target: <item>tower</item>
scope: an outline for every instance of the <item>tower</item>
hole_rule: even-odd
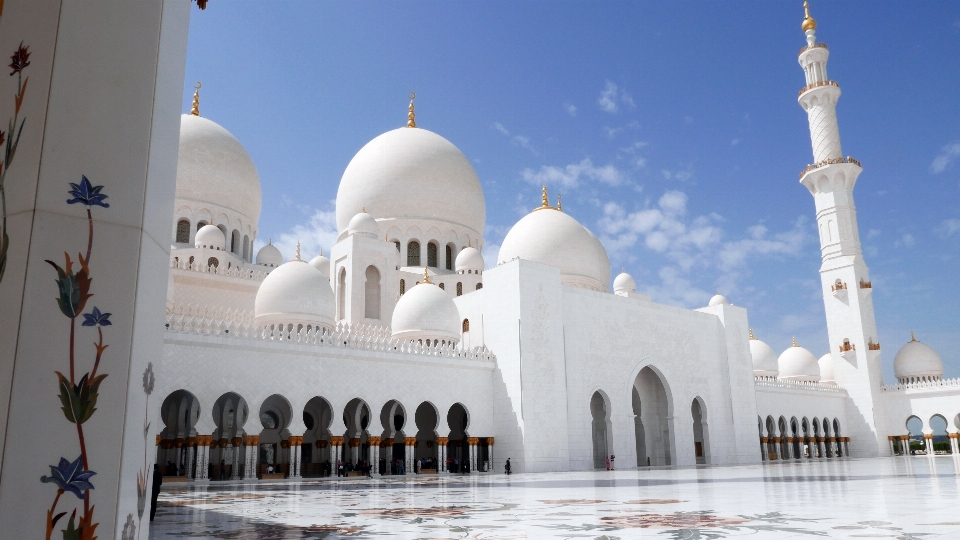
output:
[[[827,45],[816,41],[816,22],[810,15],[805,1],[805,16],[802,25],[808,44],[800,51],[798,60],[805,73],[806,85],[799,93],[798,102],[807,113],[814,161],[801,172],[800,181],[814,196],[822,259],[820,272],[830,347],[837,384],[846,389],[850,397],[846,426],[841,426],[841,435],[850,437],[854,456],[878,456],[881,444],[876,420],[882,376],[878,340],[871,295],[872,290],[868,269],[862,255],[853,196],[854,185],[862,169],[858,161],[842,154],[836,108],[841,92],[839,85],[828,78],[826,69],[829,53]]]

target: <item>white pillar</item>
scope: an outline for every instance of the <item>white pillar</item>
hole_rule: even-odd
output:
[[[763,462],[769,460],[769,456],[767,446],[767,437],[761,437],[760,445],[761,449],[761,458]]]
[[[902,455],[906,456],[910,456],[909,444],[909,440],[908,436],[899,436],[899,442]]]
[[[439,458],[438,471],[439,473],[444,474],[448,472],[446,466],[446,454],[448,439],[447,437],[437,437],[438,453]]]
[[[385,441],[384,451],[385,469],[385,474],[389,475],[392,474],[393,468],[393,445],[396,439],[390,438],[386,438]]]
[[[891,456],[892,456],[896,455],[896,451],[895,440],[894,436],[888,436],[889,446],[890,444]]]
[[[185,474],[188,480],[194,479],[195,475],[196,437],[186,438],[186,449],[185,470]]]
[[[405,437],[405,472],[408,474],[414,474],[414,459],[416,439],[415,437]]]
[[[792,436],[787,438],[786,437],[787,454],[786,459],[794,459],[794,445]]]
[[[932,434],[924,434],[924,439],[926,454],[930,456],[935,455],[933,444],[933,438]]]
[[[959,434],[953,433],[949,433],[949,440],[951,448],[951,453],[955,455],[955,454],[960,453],[960,449],[958,449],[958,442],[957,435]]]
[[[469,450],[469,460],[470,474],[473,474],[477,472],[477,450],[478,438],[472,437],[468,438]]]
[[[807,437],[808,457],[809,459],[813,459],[817,457],[817,450],[818,446],[815,437]]]
[[[818,437],[816,442],[819,453],[820,458],[826,457],[826,452],[825,439],[822,437]]]
[[[341,460],[341,456],[343,441],[343,437],[334,436],[330,438],[331,449],[333,454],[332,465],[332,476],[337,476],[339,469],[338,465]]]
[[[496,470],[494,458],[494,442],[495,442],[493,437],[487,438],[488,458],[488,472],[493,472]]]
[[[302,457],[301,448],[303,440],[303,437],[299,436],[290,436],[288,440],[289,442],[289,478],[301,478],[301,465]]]
[[[210,444],[212,441],[212,436],[208,435],[201,435],[197,437],[198,442],[196,466],[196,480],[201,481],[209,480],[209,460]]]
[[[371,476],[380,476],[379,467],[381,437],[368,437],[368,443],[370,447],[371,455],[370,463],[371,467]]]
[[[232,448],[232,465],[230,479],[239,479],[240,477],[241,451],[243,439],[240,437],[235,437],[231,440]]]

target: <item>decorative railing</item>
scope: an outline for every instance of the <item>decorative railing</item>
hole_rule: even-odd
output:
[[[764,387],[794,389],[836,393],[845,393],[845,390],[833,383],[815,382],[788,380],[779,379],[775,377],[763,376],[755,376],[755,386]]]
[[[942,379],[927,381],[923,381],[907,383],[899,383],[895,385],[884,385],[881,387],[882,391],[891,392],[919,389],[954,388],[960,387],[960,378],[954,378],[952,379]]]
[[[882,349],[879,342],[874,343],[871,339],[868,343],[868,350],[874,351],[878,351]]]
[[[807,165],[799,175],[801,179],[808,173],[813,170],[823,167],[827,165],[843,163],[852,163],[862,168],[861,162],[849,156],[846,157],[834,158],[829,158],[813,164]]]
[[[276,325],[265,327],[254,325],[247,312],[238,312],[226,317],[214,316],[199,307],[168,308],[165,327],[167,332],[224,337],[229,338],[302,344],[376,351],[393,352],[447,358],[457,358],[495,362],[497,357],[485,346],[463,349],[454,344],[436,344],[392,339],[389,327],[339,322],[333,330],[326,328],[306,328],[299,325]]]
[[[836,81],[826,80],[824,81],[818,81],[810,84],[801,89],[798,93],[798,97],[808,91],[815,88],[825,86],[832,86],[839,87],[839,85]]]
[[[246,279],[257,281],[262,281],[270,273],[261,270],[247,269],[238,266],[228,267],[224,265],[215,266],[213,265],[207,265],[200,261],[190,262],[189,259],[182,260],[175,256],[170,263],[170,268],[209,274]]]
[[[868,281],[866,281],[861,278],[860,282],[859,283],[859,287],[862,289],[871,289],[872,287],[872,282]]]
[[[847,284],[839,280],[837,280],[837,283],[831,286],[832,291],[835,292],[848,289],[847,288]]]
[[[855,344],[850,343],[849,339],[844,339],[843,343],[839,347],[839,352],[843,353],[844,352],[855,351]]]
[[[819,43],[814,43],[813,45],[809,45],[804,47],[799,51],[798,56],[802,54],[808,50],[819,48],[828,49],[827,45],[825,43],[821,43],[817,42]]]

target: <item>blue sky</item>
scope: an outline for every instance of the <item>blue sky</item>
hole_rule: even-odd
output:
[[[788,347],[792,336],[818,356],[827,351],[813,198],[798,182],[799,171],[812,160],[806,117],[795,98],[805,79],[795,58],[804,41],[801,2],[497,1],[475,2],[213,2],[192,16],[183,109],[189,111],[193,81],[203,81],[201,113],[230,130],[246,146],[258,168],[263,188],[260,240],[275,239],[289,257],[298,238],[308,251],[328,250],[334,239],[333,205],[340,176],[352,156],[371,138],[406,123],[407,92],[417,91],[417,124],[449,138],[473,162],[487,195],[486,260],[493,264],[497,247],[512,224],[538,203],[541,182],[564,194],[564,209],[602,238],[615,274],[623,266],[656,301],[688,307],[703,306],[716,289],[748,310],[755,333],[779,352]],[[960,377],[960,71],[960,2],[813,2],[818,39],[830,46],[829,76],[843,88],[838,110],[844,154],[858,158],[864,165],[855,193],[865,257],[870,267],[886,380],[891,383],[893,356],[913,331],[942,354],[946,377]]]

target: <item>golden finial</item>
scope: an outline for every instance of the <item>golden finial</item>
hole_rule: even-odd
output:
[[[322,249],[321,247],[319,251],[319,256],[321,256],[322,258],[323,254]]]
[[[298,241],[296,245],[296,249],[295,260],[300,261],[302,262],[301,255],[301,245],[299,241]]]
[[[756,340],[756,339],[752,330],[752,328],[750,328],[749,331],[749,339],[752,340]]]
[[[805,0],[804,5],[805,16],[802,25],[802,29],[804,32],[816,29],[817,24],[815,20],[810,15],[808,2]]]
[[[911,342],[915,342],[917,341],[915,337],[914,333],[911,329]]]
[[[558,211],[562,211],[562,195],[559,193],[558,192],[557,199],[558,200],[557,209]]]
[[[792,339],[792,347],[798,347],[795,336]]]
[[[412,91],[409,94],[410,103],[408,109],[408,121],[406,127],[411,128],[416,128],[415,118],[414,101],[416,98],[416,93]]]
[[[554,209],[553,207],[549,206],[547,189],[546,185],[543,185],[542,190],[541,206],[534,209],[534,211],[538,210],[547,209]]]
[[[194,86],[195,90],[193,97],[192,108],[189,114],[196,116],[200,116],[199,109],[199,90],[202,86],[198,80]]]
[[[429,284],[433,283],[429,281],[429,277],[428,268],[426,267],[424,267],[424,279],[423,283]]]

